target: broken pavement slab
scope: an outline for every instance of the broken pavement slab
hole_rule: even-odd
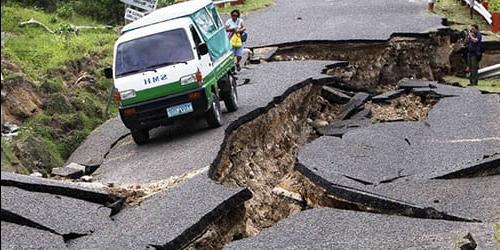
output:
[[[369,100],[370,96],[368,93],[360,92],[359,92],[355,94],[343,108],[338,118],[340,120],[348,119],[351,116],[355,113],[356,109],[357,109],[364,103]]]
[[[249,61],[253,64],[258,64],[262,61],[266,61],[267,62],[271,60],[271,59],[278,49],[278,47],[265,47],[261,48],[256,48],[252,49],[252,52]]]
[[[470,94],[457,97],[442,98],[429,113],[426,122],[397,122],[373,124],[367,127],[352,130],[343,135],[342,139],[330,137],[322,137],[305,146],[299,154],[299,162],[312,169],[319,175],[335,183],[335,179],[343,175],[369,183],[377,184],[387,180],[404,176],[411,176],[418,179],[428,179],[472,167],[485,156],[492,155],[500,152],[500,95],[480,95]]]
[[[405,90],[403,89],[397,89],[399,90],[394,90],[383,93],[373,97],[370,99],[374,102],[378,102],[387,101],[391,99],[394,99],[400,96],[405,93]]]
[[[427,123],[430,127],[436,136],[448,139],[448,143],[492,143],[499,147],[500,139],[500,96],[497,94],[469,94],[463,96],[444,98],[439,101],[429,113],[427,119]],[[486,156],[500,151],[498,147],[496,152],[483,152]]]
[[[34,228],[7,222],[1,221],[1,241],[2,249],[42,249],[40,248],[49,249],[63,249],[67,248],[66,244],[61,236],[42,230]]]
[[[13,187],[2,186],[1,191],[1,204],[2,210],[6,210],[10,212],[53,230],[61,235],[78,234],[89,234],[104,226],[107,223],[112,221],[109,217],[110,209],[98,204],[61,195],[57,195],[46,193],[32,192]]]
[[[469,218],[474,218],[483,222],[494,223],[498,216],[497,212],[500,205],[500,200],[497,193],[500,186],[500,175],[482,177],[457,179],[413,181],[406,178],[402,178],[390,183],[382,184],[375,186],[365,186],[363,189],[396,199],[421,204],[427,207],[433,207],[440,211],[442,211],[459,216]]]
[[[72,241],[70,247],[75,248],[100,249],[104,248],[125,249],[144,249],[150,246],[157,246],[176,249],[184,247],[202,235],[210,225],[238,210],[246,200],[251,199],[251,193],[247,189],[239,188],[227,188],[214,182],[207,177],[206,172],[196,176],[173,188],[155,195],[146,200],[139,206],[127,208],[114,217],[114,222],[86,237],[82,237]]]
[[[96,129],[92,133],[71,155],[67,161],[67,164],[74,162],[86,166],[98,166],[102,164],[106,156],[113,146],[120,140],[130,134],[130,132],[123,124],[123,123],[118,116],[107,121]]]
[[[429,95],[437,97],[442,97],[465,96],[469,96],[473,95],[477,96],[481,95],[481,91],[476,88],[466,88],[448,85],[437,83],[436,81],[432,81],[416,79],[403,79],[399,81],[398,86],[399,90],[411,91],[416,95]]]
[[[248,238],[233,242],[228,245],[226,249],[280,249],[292,247],[298,249],[306,249],[311,247],[329,249],[417,249],[438,249],[460,248],[464,238],[469,232],[480,248],[488,249],[496,247],[493,238],[493,224],[455,222],[439,220],[427,220],[404,217],[326,208],[307,210],[296,215],[279,222],[274,226],[265,230],[255,237]]]
[[[345,120],[337,121],[333,123],[323,127],[317,129],[318,133],[322,135],[330,136],[343,137],[341,136],[353,129],[364,127],[368,126],[372,124],[371,120],[367,119],[347,119],[349,120]]]
[[[352,97],[346,94],[342,91],[342,90],[327,86],[323,86],[321,91],[321,95],[331,103],[334,104],[341,104],[349,102],[350,98]]]
[[[465,141],[457,143],[453,140],[435,136],[435,130],[423,123],[413,122],[395,122],[374,124],[367,127],[350,130],[340,138],[332,137],[322,137],[305,146],[300,152],[298,158],[299,162],[312,169],[319,175],[335,184],[339,175],[344,175],[370,183],[377,184],[395,178],[403,176],[410,176],[416,179],[427,179],[435,177],[437,173],[444,174],[472,167],[477,159],[482,159],[485,154],[491,154],[500,149],[500,141]]]
[[[404,80],[400,80],[398,84],[398,88],[407,90],[419,88],[435,88],[435,84],[438,82],[432,81],[423,80],[413,79],[402,79]]]
[[[101,186],[98,187],[94,185],[93,186],[85,185],[85,186],[75,183],[70,183],[41,178],[22,175],[5,172],[1,172],[1,183],[2,189],[5,187],[14,187],[31,192],[52,194],[59,196],[64,196],[103,205],[113,203],[120,199],[110,194]]]

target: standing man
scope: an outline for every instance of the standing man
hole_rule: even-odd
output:
[[[469,31],[467,36],[465,45],[467,49],[467,64],[469,68],[470,72],[469,81],[470,79],[470,86],[476,86],[478,83],[478,74],[479,62],[481,59],[481,41],[482,39],[481,34],[479,31],[478,25],[474,24],[469,27]]]

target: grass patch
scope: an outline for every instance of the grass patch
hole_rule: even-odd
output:
[[[495,79],[480,80],[479,79],[477,88],[481,90],[487,91],[489,92],[500,93],[500,79]],[[458,82],[461,86],[466,87],[469,83],[469,79],[455,76],[446,76],[442,78],[447,82],[450,83]]]
[[[16,172],[16,173],[25,174],[29,174],[30,172],[29,170],[24,167],[16,156],[13,152],[11,143],[12,142],[7,140],[2,137],[1,140],[1,171]]]
[[[246,0],[244,4],[240,5],[230,6],[229,4],[227,7],[221,8],[218,9],[219,12],[229,14],[232,10],[236,9],[240,10],[241,14],[245,13],[265,8],[272,5],[273,4],[273,0]]]
[[[62,31],[57,34],[51,34],[41,27],[37,26],[32,26],[20,27],[19,23],[33,18],[43,23],[53,30],[63,30],[71,24],[76,25],[84,25],[97,26],[98,24],[90,18],[74,15],[68,20],[62,19],[53,13],[46,13],[40,10],[29,9],[21,7],[17,5],[7,5],[2,7],[1,21],[2,31],[10,34],[4,46],[3,51],[12,62],[19,66],[28,77],[36,81],[43,79],[45,73],[51,69],[63,67],[66,63],[89,57],[92,55],[99,54],[109,57],[108,61],[111,61],[114,40],[118,39],[113,30],[88,30],[77,33],[69,31]]]
[[[75,31],[72,26],[98,26],[103,25],[88,17],[78,15],[70,9],[61,16],[61,11],[47,12],[35,8],[18,5],[14,3],[2,4],[1,13],[2,32],[6,32],[8,37],[2,49],[2,54],[24,74],[12,74],[12,77],[21,77],[35,83],[34,90],[43,98],[43,111],[21,122],[19,136],[11,141],[2,141],[2,170],[21,173],[28,173],[35,169],[48,174],[52,168],[62,166],[64,162],[88,135],[105,120],[104,111],[112,82],[101,74],[101,69],[112,63],[113,45],[118,36],[113,30],[100,29]],[[20,27],[19,23],[33,18],[48,26],[55,34],[50,33],[40,26],[30,26]],[[84,72],[93,79],[81,85],[73,85],[74,80]],[[111,115],[117,114],[116,105],[111,105]],[[10,77],[7,69],[4,76]]]
[[[467,5],[465,6],[455,0],[438,0],[436,4],[435,9],[436,13],[443,16],[446,16],[451,24],[451,28],[458,30],[463,30],[467,28],[471,24],[475,24],[479,25],[480,30],[491,30],[491,28],[487,22],[478,14],[475,12],[472,20],[470,17],[470,10]]]

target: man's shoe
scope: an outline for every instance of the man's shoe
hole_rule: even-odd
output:
[[[236,69],[237,71],[241,71],[241,66],[238,64],[236,64]]]

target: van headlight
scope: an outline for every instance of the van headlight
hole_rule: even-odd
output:
[[[191,75],[184,76],[180,78],[180,84],[182,85],[186,85],[197,82],[195,74],[189,74]]]
[[[120,96],[121,100],[131,99],[132,98],[136,97],[136,93],[135,90],[131,89],[132,90],[128,90],[120,91]]]

